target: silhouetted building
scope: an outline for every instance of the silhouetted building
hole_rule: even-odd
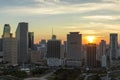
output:
[[[118,46],[118,34],[116,33],[111,33],[110,36],[110,62],[111,62],[116,59],[117,59],[117,55],[116,57],[117,54]]]
[[[86,66],[91,69],[92,68],[96,68],[97,66],[96,52],[96,44],[89,43],[91,44],[87,44],[86,47]]]
[[[81,66],[81,55],[82,41],[82,34],[79,34],[79,32],[69,32],[71,33],[67,35],[67,59],[66,64],[69,66]]]
[[[34,47],[34,32],[29,32],[28,35],[28,48],[32,49],[33,51]]]
[[[53,34],[52,40],[48,40],[47,45],[47,58],[60,58],[60,52],[61,48],[60,50],[61,46],[61,40],[56,40],[55,36]]]
[[[20,24],[19,22],[16,32],[16,36],[18,48],[18,63],[20,64],[27,63],[27,59],[28,49],[28,23],[22,22]]]
[[[61,54],[61,40],[57,40],[55,35],[53,35],[51,40],[48,40],[47,45],[47,62],[48,66],[60,66],[61,64],[60,56]]]

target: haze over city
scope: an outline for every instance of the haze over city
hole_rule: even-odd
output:
[[[103,39],[107,40],[107,43],[109,43],[109,33],[120,33],[120,0],[0,0],[0,35],[2,35],[3,28],[6,23],[10,24],[12,31],[12,33],[15,33],[17,26],[19,22],[28,22],[29,24],[29,29],[35,33],[35,43],[38,43],[41,39],[45,38],[46,39],[50,39],[52,34],[52,28],[53,28],[55,36],[56,34],[58,38],[62,40],[66,40],[66,34],[70,33],[68,32],[76,31],[81,33],[82,35],[83,33],[83,43],[87,43],[86,38],[88,36],[94,36],[96,39],[95,43],[99,43],[101,39]]]

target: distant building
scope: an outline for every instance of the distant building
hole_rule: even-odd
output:
[[[33,51],[34,47],[34,32],[28,32],[28,48],[32,49]]]
[[[86,45],[86,66],[89,68],[96,68],[97,66],[96,52],[96,44],[94,44],[90,43]]]
[[[19,22],[16,32],[17,45],[18,51],[18,63],[20,64],[27,63],[28,47],[28,23],[22,22],[20,24]]]
[[[67,35],[67,51],[66,64],[68,66],[81,66],[81,56],[82,58],[81,54],[82,42],[82,34],[79,34],[79,32],[69,32],[71,33]]]
[[[117,55],[118,47],[118,34],[116,33],[111,33],[110,36],[110,62],[115,61],[113,60],[117,59]]]
[[[105,40],[101,40],[99,48],[100,48],[100,60],[102,60],[102,56],[105,55],[106,55],[106,41]]]
[[[53,35],[51,40],[48,40],[47,45],[47,62],[48,66],[60,66],[61,64],[60,56],[61,54],[61,40],[57,40],[55,35]]]
[[[40,43],[39,52],[40,50],[40,56],[41,54],[40,58],[44,60],[46,59],[47,49],[47,45],[46,40],[42,39]]]
[[[37,64],[39,64],[41,59],[40,58],[40,52],[38,51],[32,50],[30,49],[28,50],[29,58],[30,63]]]

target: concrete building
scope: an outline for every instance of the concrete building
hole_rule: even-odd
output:
[[[96,44],[94,44],[90,43],[86,45],[86,67],[91,68],[89,69],[96,68],[97,67],[97,63],[96,54]]]
[[[66,61],[66,65],[71,66],[81,66],[81,55],[82,41],[82,34],[79,34],[79,32],[69,32],[71,33],[67,35],[67,52]]]
[[[3,56],[3,60],[4,62],[8,62],[8,65],[16,66],[17,64],[17,40],[15,38],[9,37],[11,38],[4,38],[3,41],[3,52],[4,52]]]
[[[47,45],[47,56],[46,54],[47,58],[47,62],[48,66],[60,66],[61,64],[61,58],[60,60],[61,52],[61,40],[57,40],[55,35],[53,35],[51,40],[48,40]]]
[[[17,45],[18,51],[18,62],[19,64],[23,64],[28,62],[27,58],[28,52],[28,23],[22,22],[20,24],[19,22],[16,32]]]
[[[118,34],[116,33],[111,33],[110,36],[110,62],[111,64],[113,60],[114,61],[116,58],[117,60],[117,56],[118,46]]]
[[[34,32],[28,32],[28,48],[32,49],[33,51],[34,47]]]

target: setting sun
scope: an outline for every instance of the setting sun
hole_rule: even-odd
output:
[[[87,36],[87,40],[90,44],[91,43],[95,42],[95,36]]]

